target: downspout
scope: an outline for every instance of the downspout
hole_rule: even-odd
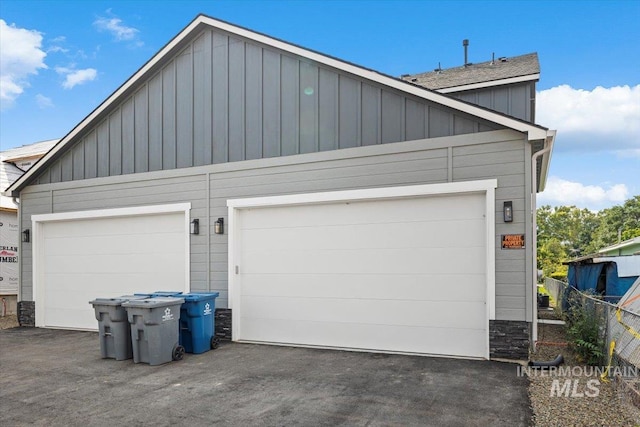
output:
[[[532,220],[532,243],[533,271],[533,305],[533,318],[532,333],[533,349],[535,352],[538,332],[537,301],[537,232],[536,197],[538,189],[537,170],[537,162],[538,158],[552,151],[556,134],[556,130],[548,130],[543,149],[532,155],[531,163],[532,179],[531,210]]]

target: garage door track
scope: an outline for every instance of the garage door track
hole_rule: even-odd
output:
[[[351,352],[230,343],[200,355],[185,355],[184,360],[157,366],[101,358],[97,333],[26,328],[0,330],[0,404],[2,425],[191,425],[342,425],[517,426],[529,426],[531,417],[527,392],[528,379],[516,375],[516,365],[494,362]]]

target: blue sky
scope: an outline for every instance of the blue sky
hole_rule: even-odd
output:
[[[496,57],[538,52],[542,71],[538,86],[537,123],[558,131],[547,189],[539,198],[539,204],[570,204],[595,210],[608,207],[640,193],[640,25],[640,1],[393,1],[29,1],[1,0],[0,5],[0,108],[0,150],[64,136],[199,13],[208,15],[395,76],[432,70],[440,63],[443,68],[458,66],[463,62],[462,39],[470,39],[469,62],[481,62]]]

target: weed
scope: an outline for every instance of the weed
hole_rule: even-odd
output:
[[[568,341],[580,362],[590,365],[595,366],[601,363],[604,356],[604,339],[602,336],[600,327],[602,320],[594,303],[588,298],[583,297],[574,291],[569,298],[569,309],[566,316],[567,324],[567,333]]]

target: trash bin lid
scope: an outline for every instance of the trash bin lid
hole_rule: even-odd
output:
[[[98,298],[88,303],[95,305],[99,305],[118,306],[125,302],[132,300],[138,300],[147,298],[148,297],[137,295],[124,295],[119,297],[107,298]]]
[[[156,291],[151,294],[152,297],[170,297],[179,296],[183,293],[180,291]]]
[[[170,306],[184,303],[184,298],[166,297],[156,297],[154,298],[148,298],[137,300],[129,300],[121,304],[125,307],[146,308],[153,309],[151,308]]]
[[[120,297],[115,297],[117,298],[97,298],[94,300],[88,302],[94,306],[97,305],[118,306],[125,302],[129,301]]]
[[[195,293],[190,293],[181,295],[182,298],[184,298],[185,302],[196,302],[204,300],[213,299],[217,298],[219,296],[219,292],[204,293],[197,292],[193,292]]]
[[[117,298],[119,298],[129,300],[138,300],[148,298],[147,296],[134,294],[135,295],[124,295]]]

